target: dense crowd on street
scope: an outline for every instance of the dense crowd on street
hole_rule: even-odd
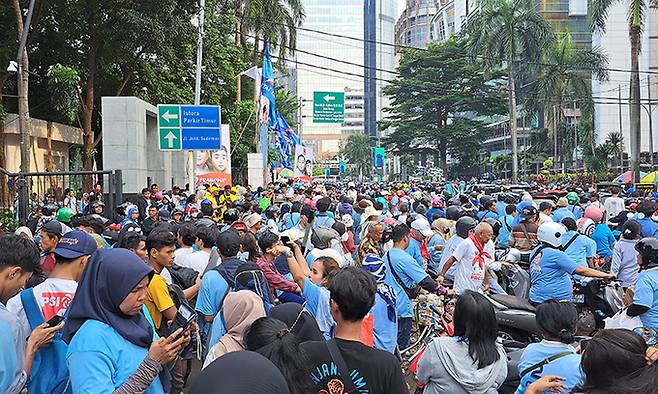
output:
[[[539,185],[480,185],[476,182],[359,183],[348,182],[301,184],[288,179],[259,187],[200,185],[194,192],[151,185],[110,212],[100,183],[81,195],[67,188],[61,197],[30,195],[28,219],[17,230],[0,235],[0,393],[235,393],[254,394],[431,393],[658,393],[658,219],[656,196],[631,189],[577,185],[550,188]],[[512,311],[529,318],[515,325],[501,316]]]

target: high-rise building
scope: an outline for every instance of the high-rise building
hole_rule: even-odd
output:
[[[437,9],[437,5],[434,0],[406,0],[406,6],[396,23],[395,28],[395,42],[398,47],[396,49],[406,46],[418,48],[425,48],[429,42],[434,41],[433,33],[431,27],[431,21],[435,14]]]
[[[608,68],[621,71],[609,71],[609,80],[602,82],[593,79],[592,90],[595,104],[594,111],[594,125],[598,143],[603,143],[611,132],[622,132],[625,153],[630,153],[630,117],[629,113],[630,81],[630,51],[629,30],[625,3],[613,3],[607,16],[605,33],[595,33],[592,38],[593,46],[599,46],[608,57]],[[641,144],[640,151],[648,153],[658,148],[657,128],[658,124],[658,86],[658,47],[658,10],[651,8],[647,14],[641,38],[641,50],[639,59],[641,110]],[[653,138],[653,144],[649,143]]]
[[[300,128],[303,140],[315,147],[317,158],[329,158],[339,151],[342,141],[348,137],[342,130],[354,127],[339,123],[313,123],[313,92],[345,92],[346,97],[352,92],[358,92],[363,97],[365,89],[364,78],[365,74],[364,17],[365,9],[363,0],[302,0],[306,15],[302,28],[297,30],[297,48],[296,57],[297,79],[297,93],[302,102]],[[377,69],[375,73],[376,87],[375,93],[376,101],[375,111],[377,120],[382,119],[385,101],[381,90],[387,81],[394,78],[394,74],[380,70],[394,71],[395,64],[393,47],[377,44],[375,56]],[[376,18],[375,38],[370,42],[394,43],[394,27],[397,5],[391,0],[375,0],[376,10],[375,14]],[[361,115],[354,119],[363,119],[365,131],[365,116]],[[356,116],[353,108],[348,111],[351,116]],[[336,34],[331,36],[322,33]]]

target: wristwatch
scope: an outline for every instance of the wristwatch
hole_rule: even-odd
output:
[[[286,254],[287,258],[291,258],[295,256],[294,255],[293,251],[288,248],[288,249],[285,254]]]

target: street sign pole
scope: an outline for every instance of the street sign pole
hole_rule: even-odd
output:
[[[204,30],[205,8],[205,0],[200,0],[199,9],[198,24],[197,50],[197,54],[195,76],[195,94],[194,105],[200,105],[201,87],[201,76],[203,53],[203,40]],[[191,150],[187,152],[187,175],[190,193],[195,192],[195,181],[194,170],[195,164],[193,151]]]

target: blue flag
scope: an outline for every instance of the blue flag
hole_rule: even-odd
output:
[[[265,54],[263,62],[262,73],[260,108],[260,121],[267,124],[270,127],[275,127],[277,121],[275,99],[274,77],[269,48],[269,43],[265,43]]]
[[[276,136],[276,141],[275,145],[281,159],[281,166],[284,168],[292,168],[293,164],[290,159],[294,154],[295,145],[300,143],[299,137],[294,132],[285,119],[281,114],[277,112],[277,120],[275,128],[274,128]]]

